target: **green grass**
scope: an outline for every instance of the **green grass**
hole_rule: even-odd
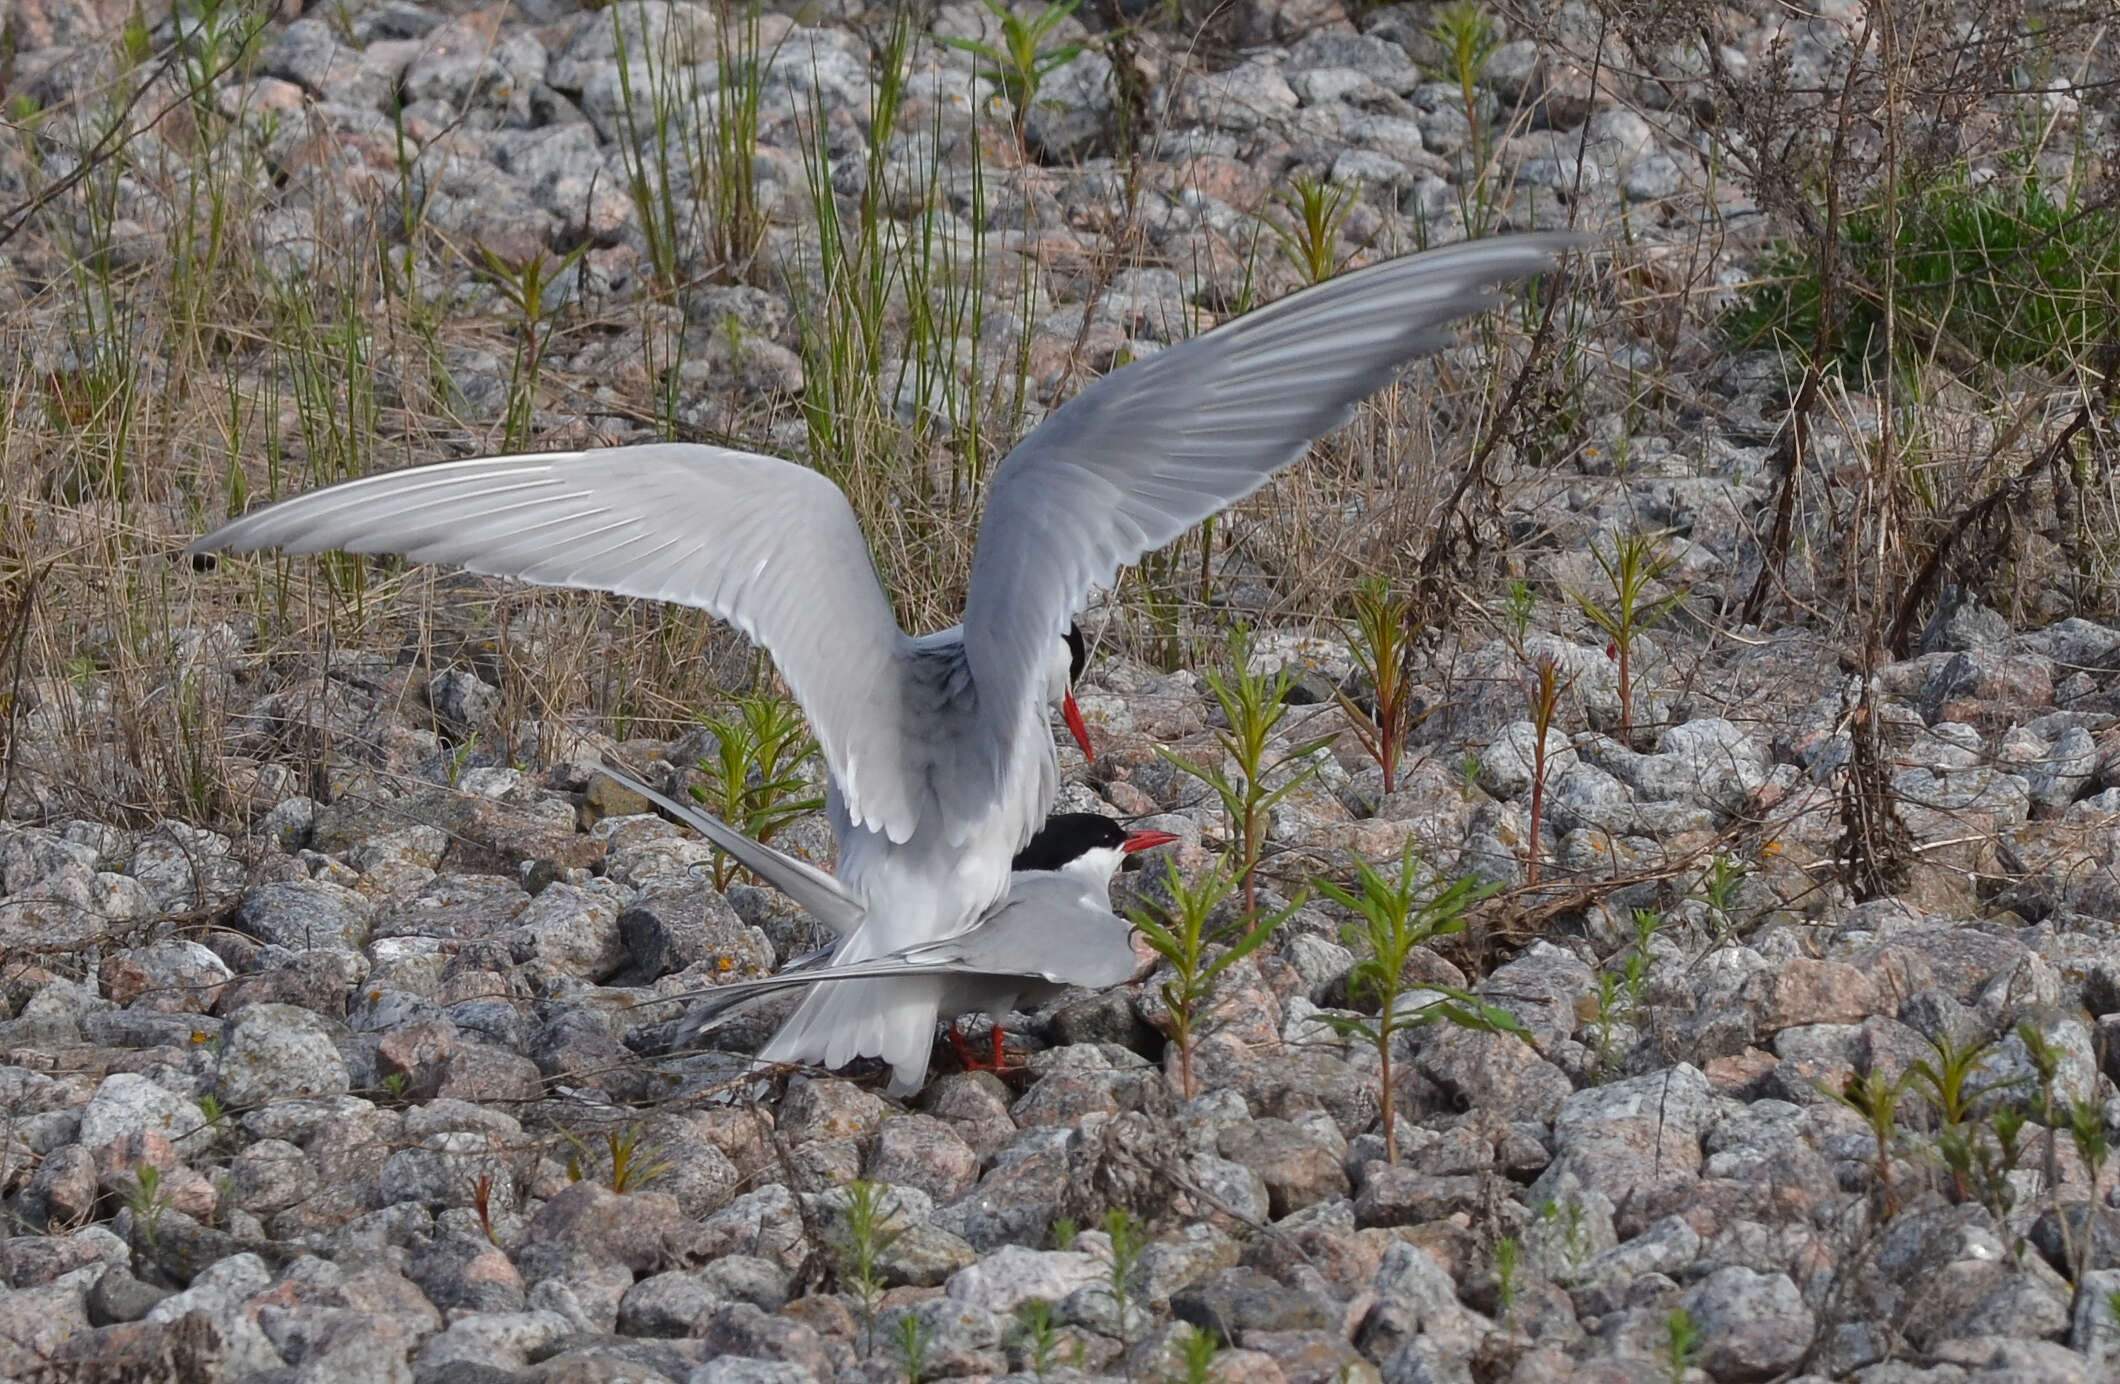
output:
[[[1866,385],[1886,369],[1886,296],[1893,298],[1900,368],[1931,361],[1963,374],[2020,368],[2059,369],[2079,359],[2109,334],[2120,311],[2120,207],[2079,204],[2072,191],[2056,195],[2037,178],[2010,171],[1978,183],[1960,172],[1903,198],[1895,234],[1882,204],[1858,206],[1845,217],[1839,257],[1848,281],[1828,358],[1852,384]],[[1725,339],[1735,348],[1769,346],[1807,355],[1818,341],[1822,291],[1815,248],[1782,240],[1768,250],[1757,282],[1723,320]]]

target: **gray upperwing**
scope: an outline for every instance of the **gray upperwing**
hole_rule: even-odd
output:
[[[793,901],[842,938],[859,923],[865,911],[862,901],[828,873],[755,840],[714,817],[657,791],[620,768],[606,755],[600,770],[620,785],[636,793],[694,830]]]
[[[449,462],[366,476],[282,500],[233,521],[191,544],[190,551],[281,549],[295,554],[332,550],[397,554],[543,585],[587,589],[687,605],[713,613],[766,649],[806,715],[852,820],[899,843],[910,840],[931,813],[925,763],[910,762],[900,696],[909,648],[876,577],[865,537],[843,492],[822,473],[783,460],[703,444],[652,443],[583,452],[555,452]]]
[[[955,960],[908,961],[901,955],[870,961],[781,973],[775,975],[646,999],[641,1004],[658,1004],[703,999],[725,998],[733,1003],[775,991],[831,981],[874,979],[893,979],[924,976],[958,976],[984,972]]]
[[[1175,540],[1194,525],[1256,491],[1387,383],[1407,361],[1449,344],[1448,324],[1496,305],[1495,287],[1543,273],[1588,238],[1564,232],[1489,237],[1389,260],[1310,287],[1092,382],[1018,443],[993,474],[975,547],[963,622],[964,649],[993,745],[1018,733],[1014,717],[1041,694],[1052,649],[1092,587],[1111,584],[1120,567]],[[999,794],[993,782],[946,785],[981,805]],[[982,765],[998,772],[1007,759],[991,749]]]
[[[910,961],[937,959],[946,947],[958,969],[967,972],[1037,976],[1058,984],[1102,988],[1128,981],[1138,965],[1130,940],[1132,925],[1112,912],[1107,900],[1092,896],[1078,881],[1062,873],[1018,871],[1012,876],[1010,894],[973,930],[947,941],[908,948],[901,955]]]

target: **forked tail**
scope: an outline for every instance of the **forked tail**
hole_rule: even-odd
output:
[[[900,1098],[918,1091],[925,1079],[934,1038],[943,981],[937,977],[915,977],[899,979],[838,981],[815,985],[758,1055],[763,1062],[811,1062],[835,1069],[863,1056],[878,1056],[893,1067],[889,1093]]]

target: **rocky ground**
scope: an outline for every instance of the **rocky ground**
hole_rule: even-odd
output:
[[[874,1072],[740,1079],[772,1004],[690,1053],[667,1050],[685,991],[774,968],[816,940],[785,898],[744,883],[712,888],[710,850],[592,771],[606,752],[669,784],[696,781],[704,733],[657,740],[555,715],[525,728],[481,659],[339,648],[283,659],[247,616],[187,624],[174,642],[211,660],[245,807],[216,824],[83,811],[58,747],[106,712],[91,673],[15,699],[0,858],[0,1380],[783,1384],[988,1377],[1290,1384],[1700,1380],[2095,1381],[2120,1370],[2120,1207],[2105,1150],[2120,1120],[2120,626],[2078,617],[2069,590],[2027,581],[2010,615],[1957,598],[1860,691],[1829,634],[1799,617],[1735,631],[1720,618],[1755,572],[1787,382],[1770,356],[1701,354],[1684,376],[1685,405],[1586,424],[1589,446],[1511,489],[1503,518],[1538,597],[1520,631],[1490,611],[1423,650],[1422,719],[1389,793],[1333,694],[1360,688],[1345,641],[1309,631],[1259,633],[1253,662],[1294,679],[1280,746],[1334,735],[1272,817],[1264,901],[1403,851],[1510,888],[1465,935],[1416,952],[1414,983],[1465,987],[1514,1016],[1525,1035],[1415,1027],[1396,1045],[1397,1163],[1385,1160],[1377,1056],[1323,1022],[1350,1005],[1343,911],[1314,899],[1219,981],[1184,1092],[1154,957],[1130,985],[1015,1018],[1011,1071],[958,1072],[945,1048],[917,1100],[888,1101]],[[1148,35],[1125,61],[1153,76],[1144,234],[1157,263],[1103,278],[1069,266],[1115,230],[1112,124],[1128,98],[1103,47],[1066,62],[1026,120],[1019,238],[1058,266],[1031,291],[1026,377],[1040,400],[1237,306],[1249,228],[1292,168],[1355,185],[1350,244],[1463,233],[1470,123],[1420,7],[1248,0],[1200,53]],[[252,231],[290,273],[309,273],[359,189],[415,145],[431,225],[528,263],[540,247],[589,246],[563,291],[608,305],[640,299],[650,246],[626,188],[620,67],[608,13],[387,2],[276,20],[216,98],[256,127],[257,175],[286,193]],[[1697,109],[1526,37],[1491,56],[1475,99],[1534,117],[1496,123],[1495,227],[1576,222],[1634,238],[1642,280],[1759,215],[1745,187],[1704,172]],[[1223,811],[1158,751],[1215,763],[1220,715],[1199,672],[1154,668],[1114,634],[1078,689],[1100,758],[1064,753],[1061,808],[1109,811],[1176,833],[1187,870],[1231,846]],[[724,283],[682,309],[700,340],[680,411],[793,451],[804,366],[787,292]],[[830,4],[760,21],[780,46],[759,121],[764,199],[800,199],[799,111],[836,112],[837,155],[861,154],[869,33]],[[1643,525],[1669,535],[1681,605],[1633,649],[1630,733],[1611,651],[1561,593],[1595,583],[1590,547]],[[639,325],[567,338],[535,416],[540,438],[620,442],[652,431],[610,385],[654,339]],[[124,14],[15,0],[13,88],[56,110],[88,84]],[[1911,851],[1889,890],[1857,903],[1842,865],[1855,737],[1873,727]],[[961,167],[1009,124],[993,89],[960,98],[970,58],[924,42],[913,83]],[[456,413],[425,425],[439,447],[484,445],[511,389],[505,360],[469,345],[447,357]],[[1780,51],[1827,73],[1852,9],[1804,20],[1766,9],[1729,12],[1729,63]],[[1545,656],[1566,682],[1536,824],[1523,675]],[[115,189],[117,221],[152,239],[167,209],[145,184]],[[1651,348],[1612,333],[1583,345],[1593,371],[1646,368]],[[716,32],[710,10],[647,0],[646,30]],[[1878,427],[1857,403],[1823,444],[1829,471]],[[4,151],[21,189],[64,161],[25,142]],[[937,35],[992,34],[992,20],[960,3],[931,17]],[[1743,276],[1735,249],[1687,261],[1695,288]],[[824,860],[830,837],[812,814],[777,839]],[[2057,91],[2048,104],[2098,137],[2112,117]],[[26,241],[9,282],[34,310],[39,250]],[[776,218],[770,252],[800,258],[802,231]],[[1119,904],[1154,898],[1153,875],[1121,878]],[[1293,272],[1269,254],[1265,293]]]

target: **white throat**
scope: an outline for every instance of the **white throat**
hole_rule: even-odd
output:
[[[1108,902],[1110,881],[1125,859],[1125,853],[1117,847],[1099,847],[1090,849],[1061,867],[1057,872],[1073,881],[1091,897]]]

